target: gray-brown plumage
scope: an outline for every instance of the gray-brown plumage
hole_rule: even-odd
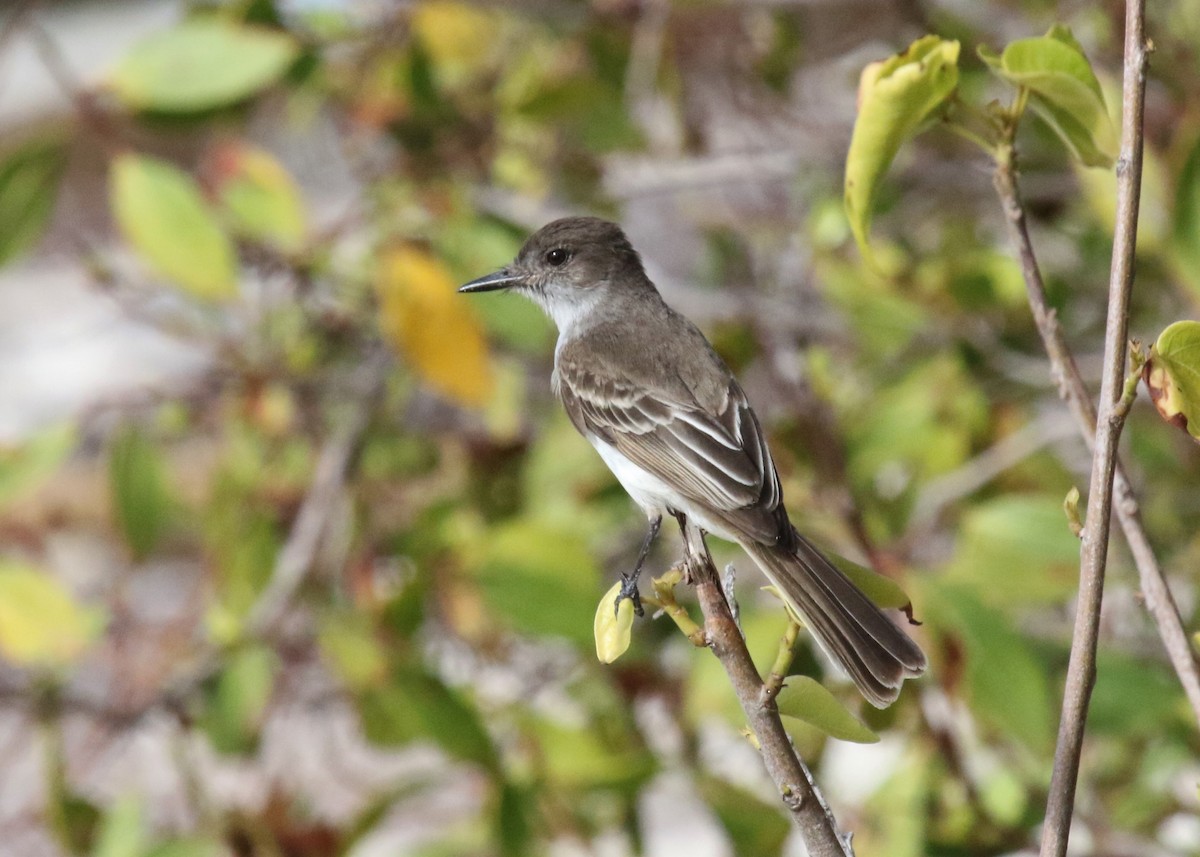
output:
[[[619,480],[654,523],[664,514],[682,514],[689,525],[740,543],[803,618],[820,645],[848,672],[869,702],[881,708],[894,701],[904,680],[922,674],[927,664],[922,650],[791,525],[783,500],[778,477],[760,425],[739,384],[697,328],[665,304],[644,271],[639,256],[617,225],[595,218],[567,218],[550,223],[530,238],[510,266],[462,287],[464,292],[511,288],[540,304],[559,326],[553,385],[575,427],[592,443]]]

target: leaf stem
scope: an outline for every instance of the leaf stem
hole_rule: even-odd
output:
[[[653,580],[653,588],[655,593],[653,597],[643,596],[644,603],[664,612],[677,626],[695,647],[701,648],[708,647],[708,642],[704,629],[693,620],[688,612],[674,597],[674,588],[682,579],[682,570],[674,568],[661,577]]]
[[[760,695],[761,705],[776,697],[789,673],[795,654],[795,648],[801,625],[789,616],[789,620],[781,638],[775,660]]]

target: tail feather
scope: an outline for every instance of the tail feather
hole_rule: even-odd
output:
[[[927,662],[922,650],[811,543],[796,533],[793,550],[751,542],[743,546],[785,598],[804,620],[818,643],[847,673],[872,705],[882,708],[894,702],[905,679],[917,677],[925,671]]]

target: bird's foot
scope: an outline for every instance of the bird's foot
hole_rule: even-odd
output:
[[[619,612],[620,603],[627,598],[632,602],[635,614],[639,617],[644,616],[644,609],[642,605],[640,594],[637,584],[637,579],[639,575],[635,573],[631,575],[622,573],[621,578],[621,587],[614,603],[614,611]]]

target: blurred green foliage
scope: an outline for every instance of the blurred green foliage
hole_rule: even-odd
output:
[[[863,855],[1010,854],[1034,843],[1048,775],[1078,555],[1060,499],[1086,476],[1081,442],[1048,440],[976,481],[990,451],[1035,420],[1060,411],[978,149],[937,130],[900,149],[919,121],[871,154],[853,222],[841,209],[850,126],[806,100],[833,79],[849,107],[853,75],[827,75],[834,45],[859,45],[860,14],[835,4],[589,3],[478,5],[440,0],[365,12],[348,3],[196,2],[184,20],[132,48],[70,118],[0,150],[0,264],[34,263],[62,205],[60,182],[99,136],[116,233],[79,256],[79,266],[142,320],[205,350],[211,363],[194,385],[97,407],[0,450],[0,526],[13,543],[0,569],[0,652],[46,729],[45,818],[63,852],[135,857],[351,853],[434,790],[433,784],[372,785],[333,821],[284,775],[259,804],[230,810],[191,785],[193,828],[164,825],[150,793],[106,801],[74,791],[61,727],[81,675],[122,670],[121,640],[160,650],[156,673],[129,675],[146,710],[173,712],[178,732],[226,758],[254,762],[273,716],[311,699],[299,690],[317,669],[379,756],[429,746],[472,785],[457,822],[426,835],[420,854],[526,855],[611,842],[633,854],[656,824],[645,795],[664,775],[682,774],[735,854],[787,854],[790,825],[765,780],[738,763],[742,716],[719,664],[661,617],[635,622],[631,648],[612,667],[597,664],[592,638],[595,603],[636,556],[642,518],[548,394],[554,332],[533,306],[497,295],[462,301],[452,287],[508,262],[530,230],[564,207],[621,217],[656,272],[702,321],[742,377],[767,425],[793,516],[807,533],[898,581],[910,598],[932,669],[887,712],[873,711],[802,641],[786,702],[847,739],[884,741],[855,751],[864,769],[848,771],[834,739],[798,720],[786,721],[817,777],[864,783],[831,796]],[[1118,546],[1110,576],[1115,606],[1094,698],[1083,817],[1101,854],[1110,838],[1166,851],[1165,821],[1198,811],[1193,777],[1197,733]],[[1146,341],[1198,308],[1200,33],[1184,5],[1152,9],[1155,53],[1147,157],[1163,234],[1144,244],[1131,328]],[[1029,206],[1053,302],[1086,368],[1100,347],[1112,212],[1110,176],[1073,167],[1057,137],[1031,122],[1018,140]],[[1126,431],[1151,535],[1192,628],[1200,543],[1200,456],[1188,437],[1138,411]],[[988,56],[1002,78],[1045,82],[1042,108],[1077,151],[1082,131],[1064,126],[1059,91],[1086,101],[1089,126],[1104,124],[1096,98],[1119,66],[1119,20],[1107,6],[1071,8],[1083,49],[1056,30],[1032,42],[1088,55],[1101,73],[1045,71],[1023,46]],[[937,32],[962,41],[958,83],[963,92],[1009,97],[973,48],[1051,26],[1058,9],[1037,2],[986,5],[997,20],[933,2],[874,38]],[[280,621],[256,626],[254,612],[302,536],[307,505],[340,430],[366,409],[341,486],[321,502],[320,535]],[[165,645],[132,636],[126,583],[180,558],[190,562],[189,609]],[[717,547],[741,572],[742,627],[760,670],[769,670],[787,621],[776,600],[759,594],[748,561]],[[123,552],[120,580],[87,587],[49,549],[54,533],[95,531]],[[737,172],[739,158],[805,152],[791,179]],[[381,339],[395,352],[378,396],[354,395]],[[313,167],[278,140],[332,135],[336,152]],[[141,722],[119,702],[80,713],[131,730]],[[321,197],[336,172],[353,203]],[[649,570],[666,569],[676,548],[665,538]],[[856,254],[869,222],[875,271]],[[948,484],[967,486],[930,507],[921,501]]]

